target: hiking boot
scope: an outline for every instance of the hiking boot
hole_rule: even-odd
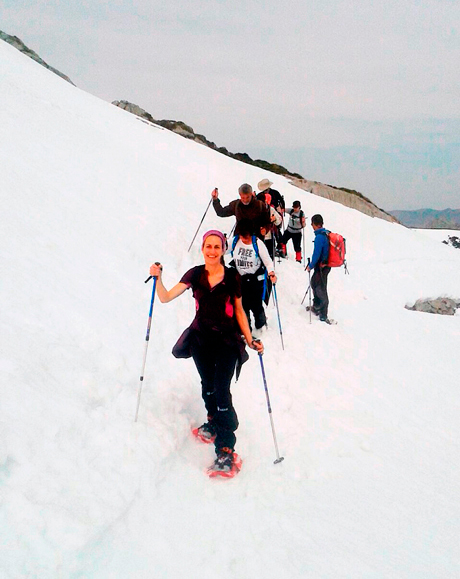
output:
[[[323,315],[320,315],[319,318],[320,321],[323,322],[327,322],[328,320],[327,316]]]
[[[279,249],[278,249],[280,257],[285,258],[287,255],[287,251],[286,244],[280,244]]]
[[[192,430],[193,435],[197,438],[203,442],[208,444],[214,442],[216,435],[213,425],[207,422],[201,426]]]
[[[233,462],[233,457],[234,455],[233,450],[227,447],[223,447],[217,451],[217,456],[215,460],[213,465],[208,469],[211,471],[225,472],[229,472],[232,470]]]
[[[212,465],[208,469],[208,475],[212,478],[219,477],[228,478],[232,478],[241,470],[242,460],[232,449],[226,447],[218,450],[217,453],[217,457]]]
[[[307,306],[306,309],[306,311],[311,311],[314,315],[319,316],[319,312],[317,308],[314,306]]]
[[[302,261],[302,256],[300,251],[296,251],[296,262],[301,263]]]

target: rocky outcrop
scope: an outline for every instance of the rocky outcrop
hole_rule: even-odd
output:
[[[441,242],[444,244],[460,249],[460,237],[454,236],[448,236],[448,239]]]
[[[227,156],[248,164],[250,164],[275,173],[283,175],[287,174],[298,178],[302,178],[300,174],[290,172],[285,167],[262,160],[254,160],[246,153],[231,153],[224,147],[219,147],[213,142],[208,140],[204,135],[195,133],[192,127],[181,121],[167,120],[155,120],[150,114],[140,107],[127,101],[113,101],[112,104],[120,107],[148,121],[161,126],[191,140],[209,147]]]
[[[460,307],[460,299],[453,299],[444,297],[435,299],[418,299],[413,306],[405,305],[406,309],[428,313],[443,315],[455,315],[457,307]]]
[[[32,50],[27,47],[18,37],[9,35],[7,33],[0,31],[0,39],[3,40],[11,45],[27,56],[31,58],[52,72],[56,74],[68,82],[75,86],[73,82],[67,76],[56,69],[47,64],[39,55]]]
[[[304,179],[291,178],[291,183],[300,188],[314,194],[331,200],[361,212],[372,217],[376,217],[382,219],[392,222],[399,222],[396,218],[379,208],[371,201],[358,192],[347,189],[342,189],[321,183],[316,181],[312,181]]]
[[[349,189],[343,189],[304,179],[300,174],[291,172],[281,165],[258,159],[254,160],[247,153],[231,153],[224,147],[217,147],[215,143],[208,140],[204,135],[196,134],[192,127],[180,121],[166,120],[154,120],[152,115],[137,105],[123,101],[112,101],[114,105],[122,108],[148,121],[161,126],[194,141],[207,146],[225,155],[240,161],[286,177],[293,185],[317,195],[327,198],[362,212],[369,216],[376,217],[392,222],[398,222],[396,218],[379,208],[360,193]]]
[[[124,100],[120,101],[113,101],[112,104],[116,106],[150,122],[154,123],[156,122],[150,114],[139,106]]]

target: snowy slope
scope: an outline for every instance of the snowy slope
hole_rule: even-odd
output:
[[[458,483],[459,467],[458,341],[460,336],[460,316],[441,317],[404,310],[404,305],[421,297],[460,296],[460,252],[400,226],[372,218],[290,186],[284,179],[228,158],[167,131],[144,124],[135,117],[66,83],[6,44],[0,42],[0,114],[2,182],[0,365],[1,387],[0,442],[0,495],[1,577],[74,578],[394,578],[451,578],[460,576]],[[243,471],[232,481],[209,480],[202,471],[212,462],[212,449],[196,444],[189,435],[190,426],[205,419],[194,362],[174,359],[169,351],[194,314],[190,294],[166,306],[156,302],[139,421],[133,423],[152,285],[144,283],[151,261],[164,263],[164,281],[168,287],[200,259],[199,242],[188,255],[187,248],[215,187],[225,203],[236,197],[237,186],[246,181],[254,184],[268,176],[289,202],[300,198],[306,214],[323,213],[327,227],[347,237],[350,276],[334,270],[330,276],[330,315],[340,322],[332,327],[312,322],[300,304],[309,279],[293,259],[277,265],[281,318],[286,351],[281,350],[275,311],[271,303],[264,359],[279,444],[286,461],[274,466],[275,455],[257,356],[253,353],[232,392],[240,421],[237,450],[244,459]],[[217,226],[229,233],[233,219],[218,219],[211,208],[202,230]],[[312,235],[308,230],[306,246],[310,254]]]
[[[431,229],[416,229],[415,231],[419,232],[431,238],[440,242],[447,241],[449,237],[460,237],[460,230]]]

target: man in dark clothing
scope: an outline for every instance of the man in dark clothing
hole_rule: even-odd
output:
[[[252,187],[248,184],[242,184],[239,188],[240,199],[231,201],[229,205],[222,207],[218,195],[217,188],[212,191],[213,206],[217,215],[221,217],[235,216],[236,222],[235,234],[239,234],[238,223],[242,219],[247,219],[251,221],[252,225],[252,229],[251,234],[261,237],[260,231],[261,227],[268,227],[270,223],[270,213],[269,209],[265,204],[254,197]]]
[[[266,201],[271,206],[281,215],[282,219],[279,225],[278,225],[273,229],[275,238],[278,246],[281,240],[282,230],[284,230],[284,219],[285,203],[284,198],[278,191],[271,188],[272,182],[267,179],[263,179],[258,183],[258,187],[259,191],[265,195]]]
[[[326,229],[323,226],[323,219],[321,215],[317,214],[311,218],[311,224],[315,234],[313,255],[309,264],[306,269],[309,273],[313,269],[313,274],[311,278],[311,287],[314,297],[313,301],[312,312],[319,316],[320,321],[327,321],[328,317],[328,306],[329,302],[327,290],[327,279],[331,268],[326,265],[329,255],[329,242]]]
[[[285,204],[283,196],[276,190],[272,189],[271,186],[273,183],[267,179],[263,179],[258,183],[258,187],[259,191],[270,195],[270,199],[269,204],[273,206],[279,213],[283,212],[285,208]]]

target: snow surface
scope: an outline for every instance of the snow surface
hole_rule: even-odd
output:
[[[460,252],[403,227],[373,218],[290,186],[284,178],[238,162],[139,119],[72,86],[1,41],[0,62],[2,222],[1,235],[1,296],[0,535],[1,541],[0,574],[2,578],[363,578],[459,578],[459,360],[460,316],[444,317],[405,310],[404,305],[423,297],[460,296]],[[293,259],[277,264],[279,301],[285,348],[282,352],[274,304],[268,307],[269,328],[263,335],[266,351],[264,361],[278,442],[284,462],[274,466],[275,453],[257,354],[253,352],[232,392],[240,421],[237,450],[244,460],[242,472],[233,480],[210,480],[203,472],[213,459],[213,449],[193,441],[189,428],[205,419],[198,378],[192,360],[175,360],[169,352],[181,332],[192,320],[194,305],[189,293],[170,304],[155,303],[139,420],[134,418],[152,285],[143,283],[154,260],[163,262],[165,285],[172,286],[187,269],[201,261],[199,242],[186,251],[216,185],[225,204],[236,197],[237,187],[244,181],[254,184],[268,176],[290,203],[298,197],[307,215],[322,212],[327,227],[346,236],[350,276],[337,269],[329,275],[330,315],[340,323],[331,327],[310,319],[301,303],[309,278]],[[201,231],[215,226],[229,232],[234,220],[217,218],[211,207]],[[309,255],[313,236],[309,229],[306,242]]]
[[[447,241],[449,237],[460,237],[460,230],[456,230],[434,229],[416,229],[414,230],[430,237],[431,239],[436,240],[442,242]]]

